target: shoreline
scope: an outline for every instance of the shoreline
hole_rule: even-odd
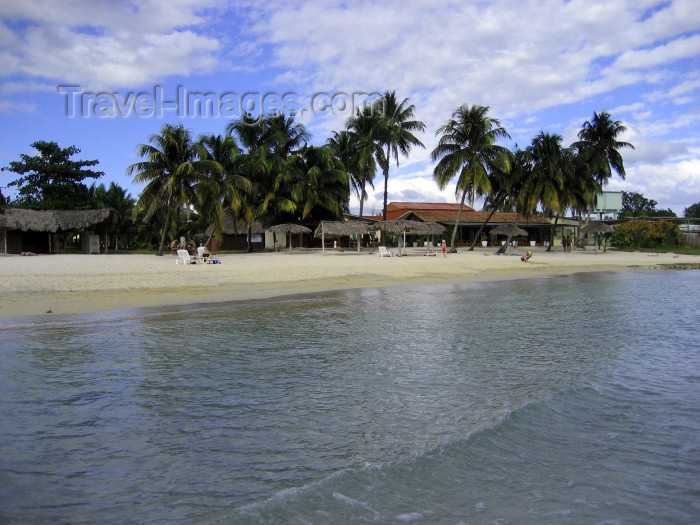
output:
[[[327,250],[325,255],[317,250],[271,253],[220,255],[221,265],[175,265],[175,257],[136,254],[15,256],[0,256],[0,318],[35,316],[49,317],[53,314],[88,314],[128,309],[262,299],[296,294],[348,289],[498,281],[528,278],[542,278],[588,272],[651,269],[700,268],[700,256],[633,252],[555,251],[547,253],[543,248],[527,248],[535,254],[529,262],[522,262],[519,257],[525,247],[513,250],[511,255],[496,256],[492,247],[433,257],[422,256],[423,249],[408,248],[406,257],[379,258],[374,253]]]

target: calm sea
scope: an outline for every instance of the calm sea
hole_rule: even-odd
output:
[[[680,524],[700,522],[700,270],[601,273],[499,283],[358,290],[217,305],[116,312],[101,315],[10,319],[0,322],[0,523],[385,523]]]

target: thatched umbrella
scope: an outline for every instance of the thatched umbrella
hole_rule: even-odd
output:
[[[290,223],[280,224],[271,227],[267,230],[273,233],[284,233],[290,235],[290,243],[289,250],[291,254],[292,248],[292,235],[297,234],[307,233],[311,233],[312,230],[304,226],[298,224]]]
[[[598,248],[598,233],[606,233],[611,231],[615,228],[603,222],[591,222],[585,226],[581,229],[581,233],[592,233],[596,235],[595,244],[595,250],[597,254]]]
[[[359,221],[321,221],[314,233],[314,238],[322,238],[322,250],[325,254],[325,235],[334,236],[348,236],[354,234],[358,234],[358,241],[357,252],[360,253],[360,247],[361,245],[359,235],[367,232],[370,228],[368,225]]]
[[[513,223],[506,223],[493,228],[490,231],[491,234],[508,235],[507,246],[507,250],[510,255],[510,238],[513,236],[527,236],[527,231],[519,227]]]
[[[372,228],[397,233],[403,233],[404,237],[404,248],[405,246],[405,239],[406,233],[415,234],[439,234],[446,228],[442,225],[434,222],[424,222],[401,219],[393,219],[395,220],[381,221],[374,224]],[[400,245],[399,247],[399,253],[401,250]]]

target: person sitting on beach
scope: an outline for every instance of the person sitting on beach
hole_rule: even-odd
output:
[[[532,257],[532,253],[533,252],[529,251],[527,252],[521,256],[521,261],[526,262]]]
[[[202,252],[202,258],[206,260],[207,259],[212,256],[207,247],[204,247],[204,249]]]

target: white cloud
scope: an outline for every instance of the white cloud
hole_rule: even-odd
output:
[[[37,105],[33,103],[18,102],[14,101],[4,100],[0,100],[0,114],[19,113],[34,113],[37,109]]]
[[[21,22],[22,29],[18,29],[0,57],[3,75],[17,75],[53,79],[59,82],[80,83],[85,87],[111,89],[135,87],[176,74],[186,75],[196,71],[210,71],[216,63],[215,52],[221,47],[217,39],[201,35],[189,29],[203,22],[202,18],[196,15],[197,3],[184,1],[174,2],[158,0],[136,4],[107,3],[94,0],[89,2],[78,1],[66,2],[57,10],[54,3],[49,1],[4,3],[0,10],[0,16]]]
[[[632,191],[642,193],[646,197],[658,201],[657,208],[663,209],[670,208],[680,216],[685,207],[700,201],[700,159],[695,158],[662,164],[639,164],[628,169],[626,179],[622,181],[618,179],[612,180],[606,189],[613,191],[617,190]]]
[[[26,81],[24,82],[7,82],[3,84],[0,84],[0,94],[6,95],[23,94],[40,91],[47,92],[56,92],[56,86],[54,85],[33,81]]]
[[[667,44],[661,45],[650,49],[632,50],[622,53],[613,66],[623,69],[643,69],[659,65],[666,65],[682,58],[693,57],[700,54],[700,35],[695,35],[690,37],[677,39]]]

